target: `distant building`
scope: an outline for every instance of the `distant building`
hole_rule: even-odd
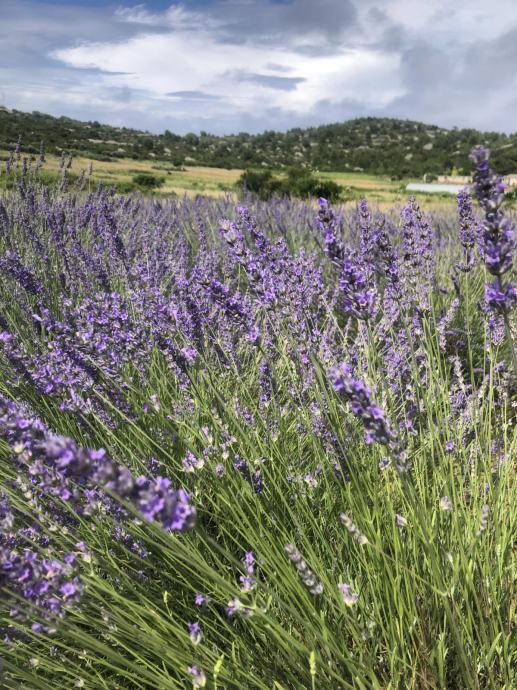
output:
[[[406,187],[406,191],[429,193],[441,193],[456,194],[463,189],[465,185],[460,184],[442,183],[409,183]]]

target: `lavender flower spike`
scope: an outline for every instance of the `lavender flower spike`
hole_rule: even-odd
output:
[[[189,497],[182,489],[174,490],[169,479],[158,476],[152,479],[142,476],[135,478],[129,470],[108,457],[104,449],[92,450],[78,447],[72,439],[52,434],[37,420],[29,418],[15,404],[0,398],[0,438],[4,438],[12,448],[17,462],[27,475],[34,477],[39,489],[49,495],[54,495],[74,506],[80,513],[83,509],[80,489],[87,490],[97,488],[113,493],[119,500],[128,501],[146,520],[158,522],[165,531],[185,531],[195,526],[196,508],[190,504]]]
[[[487,284],[486,299],[488,306],[497,313],[506,315],[517,305],[517,293],[511,280],[504,281],[503,276],[512,270],[513,262],[513,253],[515,248],[514,231],[502,208],[505,187],[501,178],[494,173],[489,166],[490,151],[483,147],[477,147],[470,153],[470,158],[476,165],[476,170],[473,177],[473,189],[485,213],[485,218],[483,228],[483,248],[486,268],[494,277],[494,281]]]
[[[290,560],[294,565],[303,583],[312,595],[320,595],[323,591],[323,585],[316,577],[310,569],[295,545],[291,544],[286,544],[285,550]]]
[[[345,257],[345,250],[339,237],[341,220],[330,207],[327,200],[323,198],[318,198],[318,214],[316,220],[317,228],[323,237],[325,244],[325,252],[333,263],[340,265]]]
[[[459,271],[466,273],[470,271],[475,264],[475,257],[473,253],[474,248],[479,235],[479,226],[472,209],[471,196],[466,188],[458,193],[457,198],[458,212],[460,229],[459,234],[460,242],[465,252],[465,259],[464,263],[456,263],[455,266]]]
[[[347,313],[359,319],[366,320],[371,319],[375,316],[376,308],[376,294],[374,289],[369,284],[368,272],[352,254],[348,254],[343,260],[341,278],[339,285],[344,297],[344,308]]]
[[[392,459],[397,469],[401,472],[410,468],[406,458],[406,453],[404,448],[386,417],[384,411],[373,401],[371,389],[362,382],[352,377],[346,364],[332,369],[329,373],[333,385],[336,391],[349,402],[353,413],[361,419],[365,429],[365,440],[368,445],[375,442],[385,446],[390,450]]]

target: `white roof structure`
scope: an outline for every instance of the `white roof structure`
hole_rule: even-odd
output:
[[[407,191],[423,192],[428,193],[443,193],[456,194],[460,191],[465,188],[465,185],[457,184],[433,183],[409,183],[406,187]]]

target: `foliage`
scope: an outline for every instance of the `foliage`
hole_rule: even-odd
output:
[[[332,180],[327,180],[316,177],[312,172],[301,168],[290,168],[284,178],[280,178],[273,176],[272,172],[267,170],[263,171],[247,170],[241,176],[237,184],[238,188],[257,195],[261,200],[267,200],[274,196],[304,198],[316,198],[323,197],[333,202],[338,201],[342,194],[342,188]]]
[[[163,185],[165,181],[163,177],[159,177],[146,173],[140,173],[132,177],[133,183],[143,190],[150,191],[155,189]]]
[[[62,150],[81,152],[90,158],[112,159],[127,158],[142,160],[153,158],[171,161],[176,167],[183,164],[245,169],[265,167],[272,169],[284,169],[295,166],[324,171],[365,172],[389,176],[398,179],[453,173],[468,174],[470,170],[468,155],[472,147],[481,141],[492,148],[495,167],[503,174],[517,172],[517,136],[469,129],[446,129],[413,121],[370,117],[305,129],[295,128],[285,132],[268,131],[255,135],[243,133],[225,136],[211,135],[205,132],[180,136],[167,130],[159,135],[121,127],[114,127],[94,122],[82,122],[64,117],[57,118],[38,112],[28,113],[0,108],[0,148],[10,148],[10,144],[23,134],[25,153],[37,154],[41,141],[45,141],[48,151],[59,155]]]
[[[269,199],[275,195],[283,196],[282,182],[277,178],[275,178],[270,170],[257,171],[255,170],[246,170],[240,177],[237,183],[237,187],[246,192],[252,193],[264,200]]]

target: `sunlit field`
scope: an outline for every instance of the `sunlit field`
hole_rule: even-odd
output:
[[[220,168],[190,167],[183,169],[177,170],[170,164],[150,159],[146,161],[124,159],[113,161],[94,161],[81,156],[75,156],[70,171],[75,176],[80,175],[81,171],[92,171],[89,177],[89,188],[99,183],[109,186],[124,184],[130,184],[134,176],[144,173],[164,178],[164,183],[156,192],[160,195],[172,195],[170,194],[193,196],[200,194],[217,197],[233,190],[235,185],[241,174],[242,170],[228,170]],[[61,161],[60,157],[46,154],[45,159],[45,171],[54,175],[59,175]],[[8,158],[9,152],[5,151],[0,153],[3,158]]]
[[[179,169],[166,162],[150,159],[145,161],[126,159],[107,161],[93,161],[83,156],[74,156],[69,173],[75,177],[91,169],[88,185],[90,190],[100,183],[109,186],[118,186],[131,185],[133,178],[139,174],[148,174],[163,179],[163,184],[153,193],[160,197],[172,195],[194,197],[200,195],[217,198],[231,194],[236,196],[236,184],[242,174],[243,170],[195,166],[185,166]],[[392,180],[388,177],[358,172],[345,173],[339,172],[317,172],[319,178],[333,180],[342,188],[343,204],[350,207],[356,206],[361,197],[367,195],[370,203],[386,211],[394,205],[402,205],[407,199],[406,185],[410,180]],[[423,208],[434,209],[452,208],[455,204],[455,196],[440,194],[418,194],[419,203]],[[45,171],[54,178],[60,174],[61,157],[45,154]],[[0,151],[0,158],[8,159],[9,151]],[[286,171],[277,171],[276,175],[281,177]]]
[[[482,148],[473,152],[474,187],[449,201],[405,198],[399,184],[365,175],[336,174],[330,177],[366,198],[337,205],[278,199],[265,202],[229,194],[241,171],[194,168],[168,174],[149,162],[95,163],[91,177],[86,159],[73,161],[74,179],[51,158],[41,168],[59,173],[51,184],[17,155],[8,162],[0,197],[0,601],[2,687],[29,690],[168,690],[196,688],[248,690],[514,690],[517,686],[517,411],[516,292],[513,284],[514,214]],[[166,181],[158,195],[118,194],[98,182],[131,178],[135,171],[164,174]]]

